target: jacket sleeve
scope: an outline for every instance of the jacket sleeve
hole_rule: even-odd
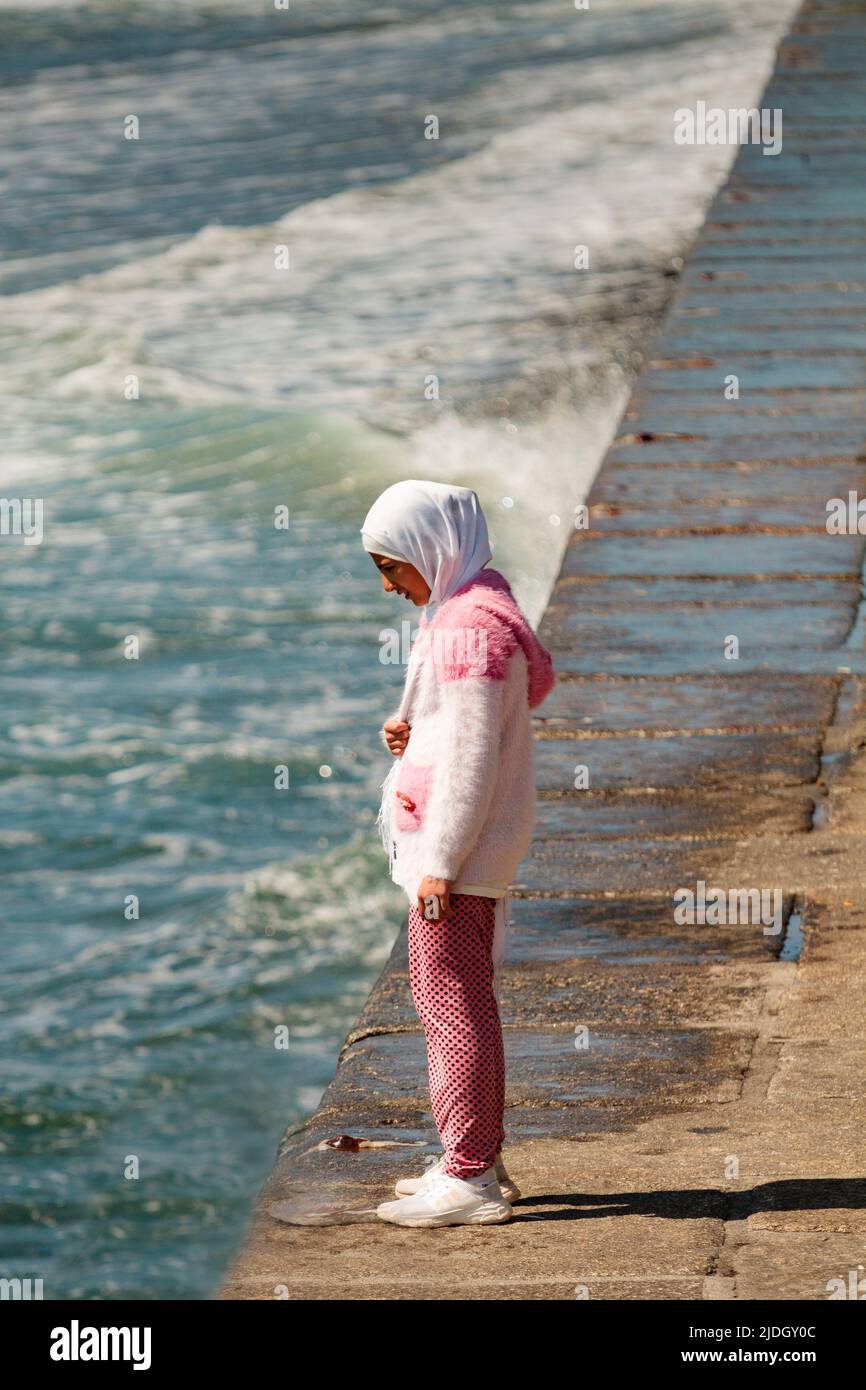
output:
[[[431,793],[425,849],[430,860],[424,864],[424,872],[434,878],[456,880],[462,864],[475,844],[490,809],[499,761],[506,684],[504,679],[476,675],[442,680],[440,708],[443,726],[443,744],[436,762],[436,774]]]

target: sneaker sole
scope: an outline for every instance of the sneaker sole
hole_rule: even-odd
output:
[[[458,1212],[444,1213],[421,1217],[396,1219],[380,1215],[380,1219],[395,1225],[413,1228],[430,1228],[448,1225],[463,1224],[500,1224],[510,1220],[512,1213],[510,1205],[487,1204],[464,1216]]]

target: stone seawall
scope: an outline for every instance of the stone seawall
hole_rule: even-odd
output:
[[[435,1148],[426,1092],[424,1043],[408,989],[405,930],[342,1050],[335,1077],[302,1132],[286,1135],[220,1299],[828,1298],[829,1283],[863,1264],[866,1147],[859,1118],[866,1095],[866,662],[862,576],[865,536],[827,533],[827,500],[866,495],[866,257],[866,4],[809,0],[784,41],[761,106],[784,111],[782,153],[744,144],[713,205],[589,499],[590,527],[574,532],[539,632],[553,652],[561,683],[535,719],[539,797],[536,842],[518,877],[502,1013],[506,1039],[508,1166],[525,1194],[506,1226],[410,1231],[376,1222],[373,1208]],[[676,922],[674,893],[763,889],[780,912],[762,922]],[[316,1147],[338,1133],[427,1147],[384,1147],[345,1153]],[[299,1227],[277,1218],[307,1211],[314,1201],[343,1210],[343,1224]]]

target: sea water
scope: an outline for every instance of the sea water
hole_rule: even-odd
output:
[[[406,910],[388,880],[373,822],[387,759],[377,731],[398,700],[402,669],[381,661],[382,633],[418,613],[383,592],[357,531],[378,491],[401,477],[432,477],[477,487],[489,518],[496,558],[534,622],[541,614],[574,519],[623,406],[627,385],[734,149],[676,145],[672,112],[696,102],[747,106],[757,99],[797,0],[609,0],[580,12],[561,1],[423,0],[387,4],[293,0],[288,12],[258,0],[0,1],[2,240],[3,497],[42,499],[42,542],[4,535],[0,816],[2,982],[0,986],[2,1274],[43,1278],[45,1298],[203,1297],[215,1289],[283,1132],[313,1110]],[[589,269],[575,270],[575,247],[588,247]]]

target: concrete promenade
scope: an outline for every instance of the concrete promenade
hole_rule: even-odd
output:
[[[744,145],[709,214],[590,498],[590,528],[574,532],[539,632],[553,651],[561,682],[536,719],[539,802],[536,842],[520,873],[503,1007],[508,1067],[506,1162],[525,1194],[506,1226],[398,1230],[368,1215],[434,1149],[422,1036],[408,989],[405,930],[342,1051],[336,1075],[304,1131],[287,1136],[258,1200],[246,1241],[219,1291],[222,1299],[825,1299],[866,1265],[866,615],[861,577],[866,536],[827,533],[827,499],[866,495],[866,2],[810,0],[784,41],[762,106],[784,110],[784,151],[774,158]],[[676,924],[673,893],[698,886],[780,892],[779,931],[754,923]],[[304,1214],[310,1191],[358,1219],[327,1226],[289,1226],[271,1213]],[[428,1145],[320,1152],[315,1145],[339,1133]],[[729,375],[739,377],[739,399],[724,398]]]

